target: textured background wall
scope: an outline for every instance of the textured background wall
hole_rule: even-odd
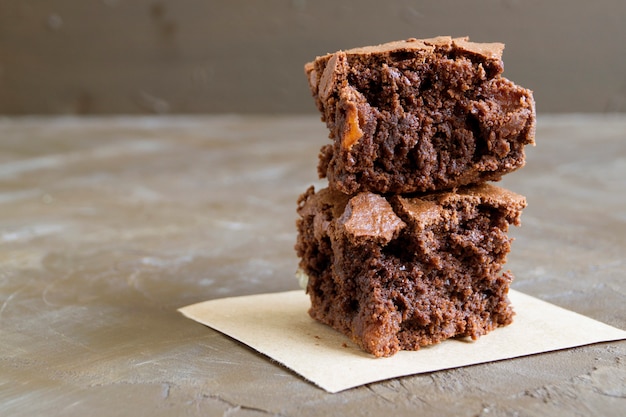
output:
[[[382,1],[284,0],[0,0],[0,114],[213,113],[236,112],[248,113],[315,112],[301,67],[307,61],[326,52],[410,37],[429,37],[446,34],[457,36],[468,35],[475,41],[505,41],[505,76],[535,91],[539,112],[626,112],[626,2],[622,0],[461,0],[419,1],[397,0]]]

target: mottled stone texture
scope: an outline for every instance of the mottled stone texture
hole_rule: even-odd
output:
[[[244,117],[61,119],[0,119],[0,415],[22,416],[199,415],[291,416],[346,415],[538,415],[545,416],[620,415],[626,407],[626,342],[609,343],[376,383],[331,396],[252,350],[177,314],[176,308],[211,298],[297,289],[293,198],[314,182],[317,151],[326,140],[318,117]],[[626,328],[625,262],[626,244],[626,118],[564,116],[538,118],[538,148],[528,149],[528,163],[522,172],[506,176],[501,185],[528,197],[523,228],[511,231],[516,240],[506,265],[517,274],[513,288],[621,328]]]

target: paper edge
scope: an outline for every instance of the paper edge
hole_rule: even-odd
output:
[[[626,330],[611,325],[541,299],[510,288],[509,296],[513,295],[512,299],[523,298],[532,303],[543,304],[552,309],[557,309],[563,314],[569,314],[584,320],[591,324],[602,327],[606,330],[616,333],[608,337],[594,338],[584,342],[572,342],[561,346],[528,353],[518,353],[502,358],[481,360],[468,364],[441,367],[425,371],[410,371],[392,376],[384,377],[366,382],[358,382],[350,385],[344,384],[336,385],[311,379],[288,365],[283,361],[274,357],[255,346],[253,346],[221,329],[209,324],[199,320],[190,315],[189,311],[202,305],[217,301],[224,302],[235,299],[240,300],[268,296],[286,296],[290,293],[304,294],[304,290],[292,290],[280,292],[252,294],[248,295],[217,298],[190,304],[179,308],[175,310],[188,319],[214,330],[244,346],[255,351],[301,378],[327,392],[333,394],[366,385],[403,377],[427,374],[440,371],[497,362],[548,353],[556,352],[569,349],[603,343],[607,343],[626,340]],[[370,355],[368,359],[375,361],[383,361],[391,358],[377,358]],[[498,328],[481,337],[486,336],[502,328]],[[447,342],[444,340],[437,346]],[[418,354],[419,350],[414,352],[407,352]],[[312,318],[311,323],[317,323]],[[516,303],[512,301],[514,308]]]

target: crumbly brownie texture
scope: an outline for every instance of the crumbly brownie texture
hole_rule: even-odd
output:
[[[351,197],[327,187],[316,193],[312,187],[299,198],[298,205],[298,235],[296,250],[300,258],[299,271],[309,276],[306,290],[311,299],[310,316],[350,337],[366,351],[378,357],[392,355],[399,350],[417,350],[421,346],[437,343],[447,338],[468,336],[475,339],[493,329],[511,323],[513,314],[507,295],[512,274],[503,270],[511,239],[506,235],[509,224],[519,225],[521,211],[526,204],[524,197],[491,185],[484,184],[450,192],[438,192],[419,197],[394,196],[387,198],[366,191]]]
[[[500,179],[502,175],[521,167],[525,162],[524,145],[534,144],[535,124],[535,109],[532,93],[501,76],[503,65],[501,58],[504,45],[497,43],[474,43],[465,38],[438,37],[424,40],[413,39],[338,52],[319,57],[305,66],[310,88],[323,119],[328,126],[333,143],[322,148],[318,170],[320,178],[328,177],[331,188],[350,194],[360,191],[397,194],[449,189],[464,185]]]

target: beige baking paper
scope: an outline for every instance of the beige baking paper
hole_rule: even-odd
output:
[[[284,365],[329,392],[334,393],[364,384],[391,378],[500,360],[606,341],[626,339],[626,332],[527,295],[511,290],[509,295],[516,312],[514,323],[507,327],[499,328],[476,341],[453,339],[415,351],[402,351],[389,358],[376,358],[362,351],[346,337],[330,328],[313,320],[308,316],[309,298],[302,290],[212,300],[184,307],[179,310],[185,316],[230,336]]]

